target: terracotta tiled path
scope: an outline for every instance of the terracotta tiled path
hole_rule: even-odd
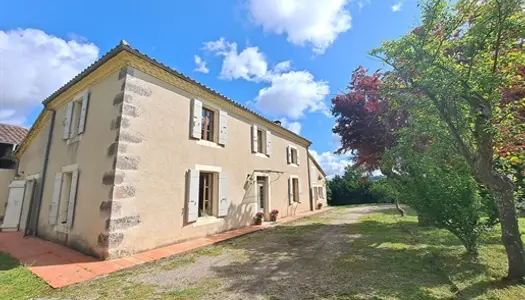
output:
[[[24,264],[37,276],[41,278],[54,288],[59,288],[89,280],[96,277],[142,264],[182,253],[249,233],[265,229],[272,226],[269,222],[259,226],[251,226],[214,235],[155,249],[130,256],[106,261],[101,261],[60,245],[37,238],[23,238],[21,232],[0,232],[0,252],[7,252]],[[280,219],[276,223],[285,223],[325,211],[328,209],[323,209]]]

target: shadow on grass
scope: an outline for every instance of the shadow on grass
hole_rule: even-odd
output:
[[[242,292],[254,296],[264,296],[273,299],[316,299],[320,298],[353,299],[439,299],[455,297],[458,288],[450,281],[450,277],[468,280],[486,272],[486,267],[479,263],[462,258],[463,247],[449,234],[445,234],[435,229],[420,228],[414,221],[401,220],[395,223],[387,223],[369,220],[356,224],[314,224],[276,227],[266,232],[261,232],[223,243],[230,248],[245,251],[247,260],[234,262],[226,266],[216,266],[212,268],[219,278],[227,278],[226,291],[234,293]],[[462,292],[472,298],[481,288],[477,287]]]
[[[5,271],[13,269],[19,266],[21,266],[20,265],[19,261],[7,253],[0,252],[0,271]]]

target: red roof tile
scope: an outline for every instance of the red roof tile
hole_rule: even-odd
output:
[[[28,129],[22,127],[0,123],[0,143],[4,143],[15,144],[20,145],[24,139],[28,132]]]

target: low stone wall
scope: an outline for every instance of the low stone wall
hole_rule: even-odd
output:
[[[0,219],[4,216],[8,198],[9,186],[10,183],[13,179],[15,174],[15,170],[4,169],[0,169]]]

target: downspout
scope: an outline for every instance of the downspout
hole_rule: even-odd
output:
[[[308,179],[309,194],[310,202],[310,210],[313,211],[314,211],[314,207],[312,190],[311,173],[310,159],[309,146],[307,148],[307,165],[308,171],[307,169]]]
[[[32,211],[32,213],[36,213],[35,223],[31,225],[31,229],[30,227],[31,232],[29,234],[33,236],[37,235],[38,226],[40,215],[40,211],[43,198],[47,170],[51,145],[56,115],[56,110],[50,109],[45,104],[44,109],[52,113],[48,135],[43,165],[42,170],[42,174],[40,184],[38,200],[36,204],[35,210]]]

